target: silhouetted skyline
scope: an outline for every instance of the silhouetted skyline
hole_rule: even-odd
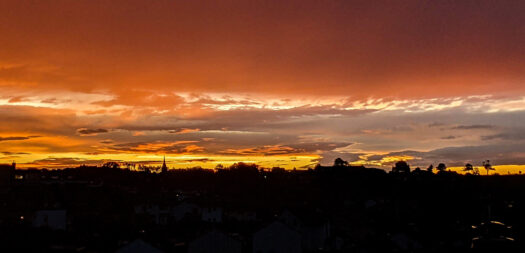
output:
[[[447,252],[521,252],[525,235],[525,62],[525,0],[194,0],[0,0],[0,252],[156,252],[210,253]]]
[[[496,249],[500,252],[520,252],[524,231],[523,200],[525,175],[499,175],[481,176],[471,171],[466,176],[448,170],[444,163],[425,169],[411,167],[407,162],[398,162],[389,174],[383,170],[350,165],[342,159],[336,159],[332,166],[317,166],[313,169],[285,171],[281,168],[264,169],[252,164],[238,163],[229,167],[220,167],[215,170],[198,169],[164,170],[160,167],[127,168],[111,161],[99,167],[83,166],[61,170],[16,170],[14,165],[0,165],[0,191],[3,207],[0,211],[0,234],[5,242],[0,245],[2,251],[46,252],[64,251],[87,252],[125,252],[138,247],[141,252],[310,252],[350,252],[354,251],[385,252],[485,252]],[[490,167],[490,161],[485,161],[486,168]]]

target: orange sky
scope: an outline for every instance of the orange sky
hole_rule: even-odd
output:
[[[442,161],[458,166],[467,162],[477,164],[488,158],[501,165],[525,165],[525,97],[525,14],[525,4],[521,1],[286,1],[66,1],[8,1],[0,1],[0,163],[15,160],[24,166],[64,166],[82,163],[99,163],[105,159],[153,162],[166,154],[174,167],[198,166],[213,167],[219,163],[229,164],[238,161],[252,161],[265,166],[306,167],[318,162],[329,163],[338,156],[353,162],[388,168],[396,157],[404,157],[421,166]]]

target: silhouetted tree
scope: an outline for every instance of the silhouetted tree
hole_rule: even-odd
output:
[[[135,169],[135,165],[136,164],[127,162],[123,164],[125,165],[127,170],[133,170]]]
[[[273,167],[271,170],[272,173],[281,173],[285,172],[285,169],[280,167]]]
[[[410,173],[410,168],[407,162],[403,161],[398,161],[392,169],[392,172],[395,173]]]
[[[490,160],[487,160],[482,162],[483,166],[487,172],[487,175],[489,175],[490,170],[495,170],[490,163]]]
[[[235,163],[228,168],[232,171],[249,172],[253,172],[257,173],[258,171],[259,166],[255,164],[251,164],[240,162],[239,163]]]
[[[427,169],[428,172],[433,173],[433,170],[434,168],[432,164],[430,165],[429,166]]]
[[[435,168],[439,171],[437,172],[442,172],[446,171],[447,168],[445,164],[443,163],[441,163]]]
[[[466,173],[473,172],[474,169],[472,165],[473,164],[467,163],[464,168],[463,171],[468,172]]]
[[[422,171],[420,167],[416,167],[412,172],[412,174],[419,175],[421,175],[423,171]]]
[[[349,165],[348,162],[343,160],[344,159],[338,158],[336,159],[335,159],[334,163],[334,167],[344,167]]]
[[[118,163],[114,162],[107,162],[105,163],[104,163],[102,167],[106,168],[119,169],[120,169],[120,165]]]

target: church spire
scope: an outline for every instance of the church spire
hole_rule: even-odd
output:
[[[168,171],[168,169],[166,165],[166,162],[165,157],[164,155],[163,163],[162,167],[161,172],[164,173]]]

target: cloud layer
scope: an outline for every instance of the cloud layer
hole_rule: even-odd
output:
[[[14,159],[36,166],[77,164],[85,161],[124,160],[151,162],[166,154],[178,168],[195,165],[213,167],[217,164],[239,161],[256,162],[266,166],[307,167],[319,161],[326,164],[340,156],[353,162],[386,168],[397,159],[406,159],[420,166],[441,161],[453,164],[489,159],[501,164],[524,164],[525,74],[525,5],[523,1],[374,1],[188,1],[79,1],[37,2],[31,1],[1,1],[0,6],[0,86],[0,163]]]

